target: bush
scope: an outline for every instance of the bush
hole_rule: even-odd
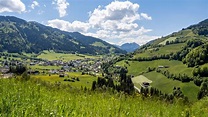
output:
[[[26,71],[22,74],[21,79],[22,80],[28,81],[30,79],[30,75],[26,72],[28,71]]]

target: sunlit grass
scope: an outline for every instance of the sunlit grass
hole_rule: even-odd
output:
[[[89,75],[81,75],[81,72],[71,72],[67,73],[64,73],[69,75],[64,77],[59,77],[59,75],[55,75],[51,74],[52,75],[47,74],[43,75],[33,75],[32,77],[40,79],[46,81],[53,83],[58,82],[60,82],[64,84],[68,84],[72,86],[73,87],[79,88],[83,87],[84,89],[84,87],[91,88],[92,84],[93,81],[97,81],[97,77]],[[68,79],[67,78],[71,79],[74,78],[79,78],[79,81],[75,80],[74,81],[76,82],[64,81],[64,79]]]
[[[39,58],[49,60],[60,60],[67,61],[79,59],[90,58],[98,58],[101,56],[92,56],[80,54],[71,54],[57,53],[52,51],[48,52],[49,51],[45,51],[36,58]]]
[[[194,104],[190,106],[183,105],[179,99],[176,103],[171,104],[161,101],[156,98],[143,99],[140,95],[130,96],[119,93],[103,92],[103,93],[96,91],[95,92],[89,91],[78,90],[68,87],[64,87],[53,85],[42,86],[42,83],[29,81],[26,82],[22,81],[17,81],[14,79],[0,79],[0,116],[32,116],[36,117],[38,116],[42,117],[61,116],[71,116],[78,117],[82,116],[99,117],[108,117],[112,116],[127,117],[125,116],[134,117],[150,117],[148,116],[157,117],[176,117],[194,116],[207,116],[208,110],[206,105],[208,104],[207,98]]]

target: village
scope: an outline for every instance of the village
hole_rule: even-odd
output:
[[[63,75],[67,75],[64,73],[69,72],[82,72],[82,74],[86,74],[95,76],[99,75],[102,71],[101,65],[106,62],[108,62],[115,58],[113,57],[104,57],[100,58],[89,58],[70,60],[71,61],[55,60],[50,61],[48,60],[29,60],[25,59],[19,60],[7,60],[9,59],[0,60],[0,69],[1,77],[4,78],[9,78],[14,76],[14,73],[11,72],[11,67],[14,66],[18,66],[22,65],[27,66],[27,70],[28,74],[34,75],[43,74],[48,74],[50,75],[57,74],[63,77]]]

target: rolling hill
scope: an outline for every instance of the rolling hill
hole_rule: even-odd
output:
[[[118,59],[122,61],[120,61],[115,64],[115,66],[122,66],[128,69],[128,74],[136,77],[139,76],[145,76],[147,79],[152,81],[151,86],[156,88],[168,94],[172,93],[174,87],[180,87],[184,95],[188,97],[192,101],[196,100],[208,95],[207,91],[208,91],[207,85],[208,75],[208,19],[198,23],[199,24],[192,25],[179,31],[166,36],[155,40],[142,46],[129,56],[123,57],[123,59]],[[135,81],[135,86],[139,86]]]
[[[51,50],[71,53],[92,54],[96,55],[97,54],[118,53],[124,53],[126,52],[100,39],[88,36],[83,35],[77,32],[67,32],[57,29],[42,25],[42,24],[35,22],[31,22],[33,21],[28,22],[22,19],[17,18],[12,16],[0,16],[0,51],[16,52],[33,52],[37,53],[42,51],[45,50]]]

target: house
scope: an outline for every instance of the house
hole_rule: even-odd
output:
[[[65,77],[65,75],[64,74],[60,74],[59,77]]]
[[[1,69],[0,67],[0,72],[4,74],[9,72],[10,71],[9,67],[2,67]]]
[[[7,73],[9,74],[4,74],[0,76],[3,78],[9,78],[13,77],[13,73]]]
[[[145,87],[147,87],[151,85],[147,82],[143,82],[142,85]]]

